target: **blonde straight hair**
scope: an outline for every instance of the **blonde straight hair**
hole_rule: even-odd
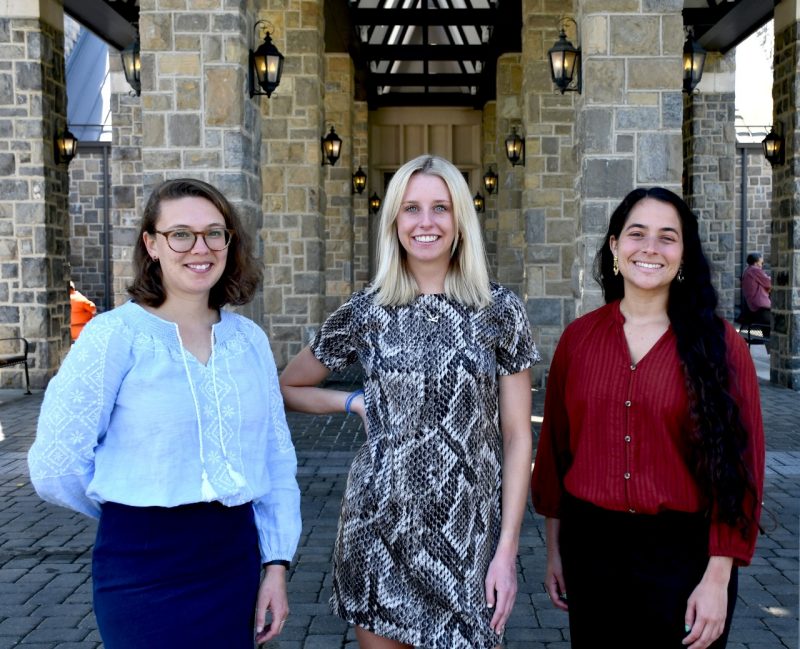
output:
[[[447,186],[451,198],[455,232],[449,268],[445,280],[445,293],[447,297],[468,306],[480,309],[491,304],[491,292],[484,246],[477,215],[468,186],[463,176],[453,164],[443,158],[426,154],[411,160],[403,165],[394,175],[389,183],[381,210],[378,238],[378,269],[372,283],[371,290],[376,293],[376,303],[385,306],[398,306],[408,304],[414,300],[418,293],[418,287],[406,264],[406,254],[398,239],[396,221],[408,183],[416,173],[429,174],[441,178]]]

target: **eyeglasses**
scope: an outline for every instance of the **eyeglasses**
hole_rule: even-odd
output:
[[[186,229],[179,229],[168,231],[161,231],[155,230],[156,233],[162,235],[166,238],[168,246],[175,252],[182,253],[189,252],[195,245],[198,236],[202,237],[205,244],[211,251],[221,251],[228,247],[235,231],[222,228],[213,228],[205,231],[197,232]]]

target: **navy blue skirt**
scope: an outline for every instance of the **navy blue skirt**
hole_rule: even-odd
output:
[[[155,507],[133,507],[107,502],[102,508],[93,556],[94,610],[105,649],[174,649],[179,646],[200,649],[252,649],[254,645],[254,613],[260,577],[260,556],[252,504],[226,507],[218,503],[200,503],[171,508]]]

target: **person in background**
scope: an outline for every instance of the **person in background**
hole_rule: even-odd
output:
[[[73,281],[69,281],[69,292],[71,309],[70,328],[72,343],[78,338],[86,323],[94,317],[97,310],[95,304],[76,289]]]
[[[129,290],[131,301],[90,321],[46,390],[37,431],[28,459],[32,483],[42,498],[99,519],[92,569],[95,614],[105,649],[173,649],[177,647],[252,649],[255,640],[261,644],[280,634],[288,614],[285,575],[296,548],[301,527],[295,453],[286,422],[274,361],[266,335],[254,322],[221,307],[248,303],[261,279],[248,236],[230,202],[212,186],[196,179],[175,179],[157,186],[148,199],[134,253],[135,278]],[[271,624],[265,623],[267,609],[271,612]]]
[[[668,189],[634,189],[613,212],[603,245],[595,259],[595,277],[602,287],[606,305],[575,320],[565,330],[554,353],[546,389],[544,416],[531,480],[534,508],[546,517],[547,566],[544,586],[557,609],[568,610],[572,648],[579,649],[610,646],[627,649],[720,649],[726,644],[737,594],[737,567],[750,563],[757,538],[764,470],[764,440],[757,376],[746,344],[731,325],[715,313],[717,299],[699,237],[697,220],[683,200]]]
[[[747,323],[752,322],[767,325],[764,335],[769,336],[769,325],[771,321],[771,300],[770,296],[772,285],[770,277],[763,269],[764,262],[763,255],[758,252],[749,253],[746,260],[748,265],[742,275],[741,283],[744,302],[748,312],[746,318]]]
[[[530,366],[539,360],[523,304],[513,292],[489,281],[479,223],[465,179],[449,161],[425,154],[402,165],[388,185],[379,228],[379,267],[371,287],[357,292],[326,320],[311,344],[287,365],[280,380],[287,408],[309,413],[355,412],[364,420],[368,439],[353,461],[344,495],[334,556],[332,608],[337,615],[355,625],[361,649],[397,649],[411,646],[448,649],[490,649],[500,644],[516,595],[516,559],[529,479],[532,441]],[[351,393],[316,387],[333,370],[339,370],[359,360],[365,372],[365,388]]]

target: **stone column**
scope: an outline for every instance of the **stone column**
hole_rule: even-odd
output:
[[[264,229],[260,232],[264,243],[265,267],[265,296],[263,321],[270,337],[277,365],[281,367],[306,344],[323,317],[322,298],[324,292],[323,249],[324,226],[322,214],[325,205],[320,143],[323,130],[324,17],[322,1],[286,0],[279,9],[261,12],[258,16],[275,24],[274,43],[286,56],[282,83],[269,100],[262,98],[261,172],[263,183]]]
[[[524,116],[528,135],[523,200],[525,236],[527,245],[526,264],[526,294],[528,315],[537,334],[537,341],[547,359],[551,355],[565,325],[574,317],[577,288],[573,284],[577,228],[577,185],[579,181],[575,156],[576,92],[561,94],[552,83],[547,52],[557,39],[560,14],[535,0],[524,0],[523,5],[524,26],[523,33],[523,93],[525,97]],[[569,37],[574,44],[578,42],[573,30]]]
[[[142,79],[143,137],[142,148],[145,200],[153,186],[168,178],[187,176],[204,180],[219,188],[235,206],[246,230],[255,236],[262,223],[258,136],[258,103],[247,96],[248,52],[255,15],[253,0],[231,3],[224,0],[182,0],[178,2],[158,2],[154,0],[140,0],[140,34],[142,53]],[[258,320],[260,313],[259,298],[240,310]]]
[[[132,253],[140,224],[145,200],[143,184],[142,133],[142,98],[133,94],[123,74],[119,53],[111,51],[109,57],[111,81],[112,140],[111,155],[111,259],[112,287],[114,303],[117,307],[128,299],[127,288],[133,280]]]
[[[70,221],[70,275],[80,292],[95,303],[99,312],[104,310],[111,297],[106,295],[106,252],[105,241],[107,237],[105,191],[108,186],[108,166],[110,147],[108,142],[81,143],[77,155],[70,165],[70,194],[69,199]]]
[[[737,154],[735,167],[736,207],[736,243],[737,253],[734,277],[740,278],[746,266],[746,256],[751,252],[760,251],[764,256],[766,272],[771,275],[772,259],[771,249],[772,197],[772,167],[765,157],[760,143],[737,144]],[[736,290],[736,301],[740,300],[740,291]],[[741,213],[743,201],[745,214]],[[741,183],[744,175],[745,184]]]
[[[362,288],[370,281],[369,236],[369,215],[368,198],[370,194],[367,187],[362,194],[353,194],[352,206],[353,222],[353,273],[354,291]],[[365,173],[369,172],[368,139],[368,124],[369,114],[367,101],[353,101],[352,139],[353,145],[352,165],[354,174],[360,165]]]
[[[497,208],[498,192],[490,196],[483,186],[482,176],[490,167],[498,174],[498,154],[504,158],[503,150],[498,148],[498,142],[499,136],[496,123],[496,114],[497,104],[495,100],[485,103],[482,113],[483,148],[482,153],[483,167],[481,171],[480,192],[484,195],[485,203],[485,211],[480,217],[483,223],[483,232],[490,277],[497,277]]]
[[[332,125],[342,140],[341,155],[334,167],[324,160],[323,176],[325,180],[326,203],[324,212],[325,226],[324,246],[325,250],[325,273],[324,308],[325,314],[331,313],[350,296],[353,289],[353,256],[354,240],[352,174],[354,170],[353,151],[353,117],[354,67],[349,55],[336,53],[324,55],[325,71],[325,135]]]
[[[736,266],[735,235],[736,226],[735,207],[736,188],[735,184],[736,142],[734,125],[735,111],[734,79],[735,75],[735,59],[733,51],[724,57],[712,52],[708,55],[702,80],[694,94],[685,95],[683,124],[684,138],[684,163],[686,167],[685,199],[698,218],[701,240],[712,267],[712,281],[719,294],[719,313],[732,321],[735,307],[739,300],[738,281],[733,271]]]
[[[496,273],[497,281],[519,295],[523,295],[525,283],[525,239],[521,208],[522,192],[525,179],[523,166],[512,166],[504,154],[498,163],[499,187],[496,201],[497,219],[496,252],[497,268]],[[497,60],[497,89],[495,146],[497,150],[504,150],[506,138],[515,126],[519,135],[524,138],[526,133],[522,118],[522,67],[520,54],[505,54]]]
[[[0,18],[0,198],[0,337],[23,336],[30,342],[31,382],[34,387],[43,388],[56,371],[69,346],[69,310],[68,287],[69,222],[68,207],[69,181],[67,165],[54,163],[54,137],[66,127],[66,101],[63,22],[63,9],[57,1],[6,3],[7,13]],[[25,383],[22,371],[12,368],[0,372],[0,387],[21,387]]]
[[[773,289],[771,294],[773,322],[770,345],[770,377],[773,382],[800,391],[800,278],[800,204],[796,198],[800,193],[800,179],[796,170],[800,164],[800,152],[797,147],[800,136],[800,112],[797,105],[798,87],[800,80],[800,47],[798,29],[800,18],[800,3],[796,0],[788,0],[775,8],[774,82],[773,91],[774,121],[783,134],[786,148],[785,164],[773,166],[772,236],[771,255],[773,279]]]
[[[682,0],[647,0],[632,2],[628,0],[578,0],[578,21],[581,27],[583,56],[583,91],[578,101],[578,136],[576,144],[580,177],[579,192],[580,197],[577,253],[576,314],[587,312],[603,303],[601,290],[592,277],[593,261],[613,210],[633,187],[660,185],[680,193],[683,162],[681,144],[682,111],[681,107],[683,30],[682,25]]]

